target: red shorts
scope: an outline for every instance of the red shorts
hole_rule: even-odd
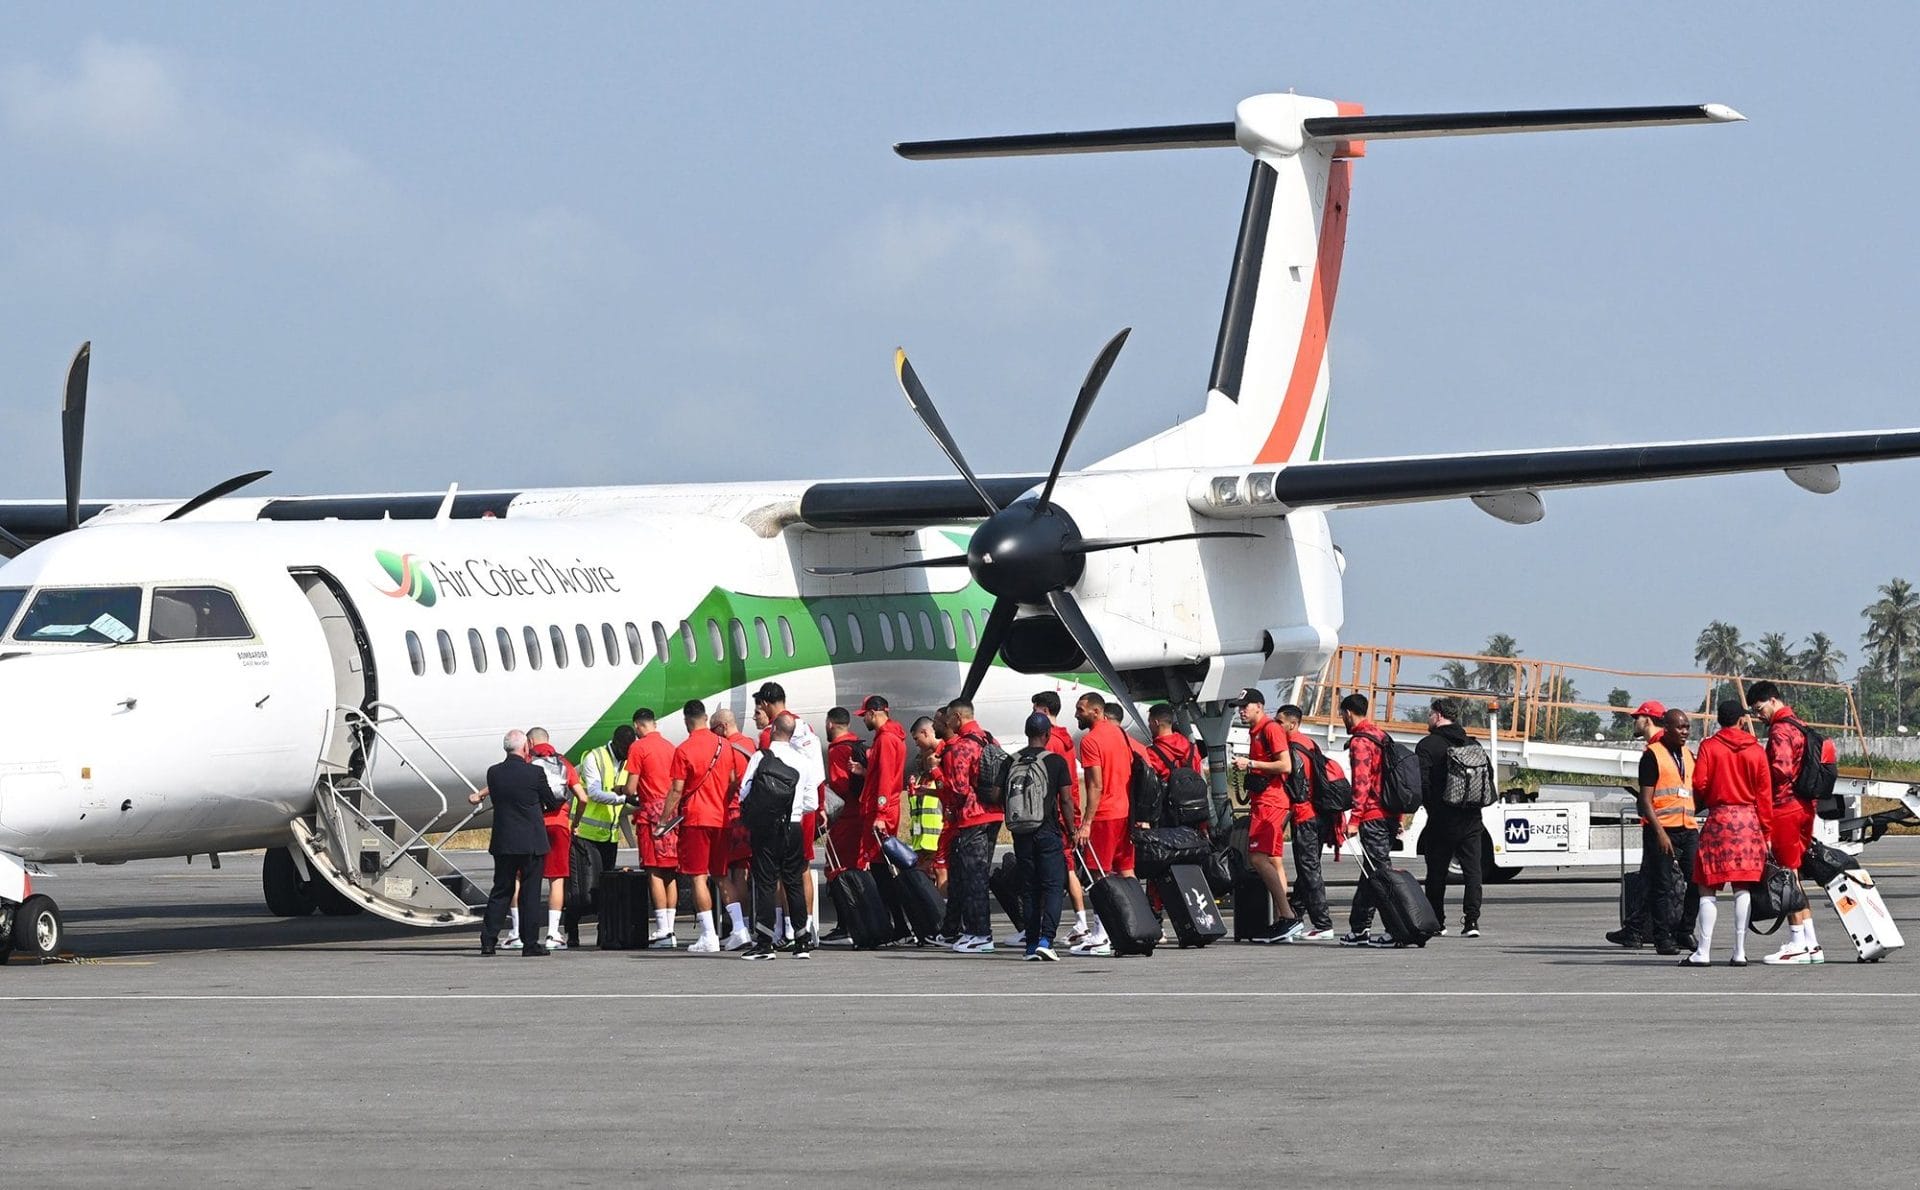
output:
[[[815,838],[818,826],[818,811],[806,811],[801,821],[801,848],[803,857],[809,864],[815,859]]]
[[[1097,819],[1091,823],[1088,843],[1099,868],[1110,874],[1131,871],[1134,865],[1135,855],[1130,833],[1131,825],[1129,819],[1123,818]]]
[[[683,823],[679,828],[678,871],[684,874],[706,875],[716,879],[725,876],[727,852],[724,826],[698,827]]]
[[[1263,794],[1254,797],[1251,803],[1248,848],[1249,853],[1278,857],[1283,855],[1283,841],[1284,829],[1290,817],[1290,807],[1286,795],[1271,796]]]
[[[727,825],[727,849],[726,862],[728,868],[747,866],[752,863],[752,847],[750,834],[743,820],[736,818]]]
[[[570,825],[563,823],[557,825],[550,823],[546,827],[549,849],[544,858],[543,877],[550,879],[564,879],[569,876],[572,833]]]
[[[640,821],[636,823],[636,837],[641,865],[658,873],[663,870],[672,871],[678,868],[679,827],[674,828],[658,838],[654,834],[655,823]]]
[[[1814,815],[1811,807],[1797,799],[1793,799],[1783,806],[1777,804],[1772,811],[1771,825],[1768,832],[1769,842],[1775,861],[1783,867],[1798,871],[1812,837]]]

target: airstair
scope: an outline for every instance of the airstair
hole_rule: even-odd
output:
[[[482,811],[476,806],[448,826],[456,807],[466,810],[466,798],[450,803],[445,789],[415,759],[427,754],[458,781],[457,793],[477,793],[477,788],[396,707],[376,702],[365,709],[342,706],[330,713],[357,737],[356,774],[325,765],[316,783],[314,813],[292,824],[298,852],[315,879],[324,881],[352,904],[389,920],[412,926],[445,927],[478,924],[487,892],[463,871],[445,851],[446,844]],[[414,829],[375,792],[371,778],[383,749],[400,769],[409,771],[438,798],[439,812]]]

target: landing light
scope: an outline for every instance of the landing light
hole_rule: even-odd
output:
[[[1239,492],[1239,476],[1217,476],[1212,481],[1210,487],[1210,502],[1217,507],[1232,507],[1241,504]]]
[[[1256,503],[1275,503],[1275,474],[1267,472],[1252,473],[1248,478],[1249,502]]]

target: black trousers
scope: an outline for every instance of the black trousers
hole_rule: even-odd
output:
[[[522,926],[529,938],[537,938],[545,898],[541,895],[545,855],[515,853],[494,855],[494,875],[483,921],[482,946],[491,949],[506,923],[508,906],[513,897],[516,877],[520,886],[518,905]]]
[[[1311,819],[1295,821],[1292,826],[1292,853],[1296,870],[1295,889],[1300,910],[1317,930],[1331,929],[1332,921],[1326,898],[1321,855],[1323,845],[1334,836],[1335,823],[1328,818],[1317,816]]]
[[[801,825],[784,819],[757,827],[751,834],[751,911],[756,945],[771,946],[776,940],[774,926],[777,888],[784,888],[787,907],[804,915],[805,895],[803,881],[807,866],[802,849]]]
[[[950,843],[948,865],[949,880],[946,911],[941,932],[947,937],[991,935],[990,903],[988,883],[991,859],[1001,824],[994,822],[957,830]]]
[[[1462,919],[1466,925],[1477,923],[1482,905],[1482,838],[1484,833],[1480,811],[1476,808],[1443,807],[1429,812],[1422,839],[1427,865],[1425,892],[1439,923],[1445,924],[1444,900],[1449,881],[1449,864],[1456,861],[1460,864],[1463,875]]]
[[[1699,832],[1690,828],[1669,828],[1666,832],[1675,852],[1671,860],[1660,852],[1652,825],[1643,826],[1643,867],[1647,891],[1646,902],[1650,935],[1656,941],[1672,941],[1693,934],[1698,908],[1698,901],[1690,879]]]
[[[1349,931],[1356,934],[1365,934],[1370,930],[1386,873],[1391,868],[1394,825],[1389,819],[1375,819],[1358,825],[1359,848],[1364,858],[1365,871],[1357,884],[1349,918]]]
[[[1028,923],[1025,936],[1030,946],[1043,941],[1051,944],[1059,925],[1066,874],[1066,866],[1060,833],[1055,828],[1044,828],[1029,834],[1013,836],[1015,863],[1021,882],[1021,909],[1024,920]]]

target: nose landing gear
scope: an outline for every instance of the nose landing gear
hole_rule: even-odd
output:
[[[48,958],[58,954],[64,938],[64,923],[59,909],[50,897],[37,894],[28,897],[22,904],[0,907],[0,964],[16,953],[35,959]]]

